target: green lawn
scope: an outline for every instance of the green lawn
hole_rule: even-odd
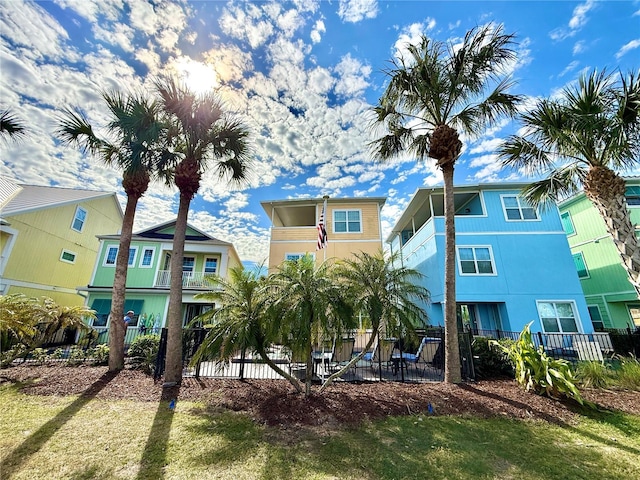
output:
[[[234,479],[544,479],[640,479],[640,416],[601,413],[582,418],[578,425],[557,426],[541,422],[527,422],[504,419],[483,420],[467,418],[411,416],[371,423],[357,429],[333,431],[285,430],[255,425],[250,419],[234,413],[209,411],[201,404],[180,402],[173,412],[166,402],[107,401],[77,397],[40,397],[21,394],[14,386],[0,387],[0,450],[3,460],[0,479]]]

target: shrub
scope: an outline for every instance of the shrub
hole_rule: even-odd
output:
[[[154,371],[156,359],[158,353],[160,340],[160,336],[155,334],[150,334],[148,335],[142,335],[135,338],[129,347],[128,354],[131,360],[131,364],[132,368],[140,369],[151,375]]]
[[[495,340],[490,340],[489,344],[497,346],[507,354],[514,367],[516,381],[527,391],[532,390],[538,394],[556,398],[563,396],[574,399],[581,404],[585,404],[574,382],[574,378],[570,365],[566,360],[549,357],[544,351],[543,346],[535,347],[530,330],[531,322],[524,327],[517,340],[510,346],[503,346]]]
[[[504,350],[492,346],[487,337],[475,337],[472,344],[472,350],[474,358],[474,369],[478,378],[485,379],[506,376],[514,377],[513,368],[507,355]],[[504,347],[507,347],[514,343],[512,339],[501,339],[497,342]]]
[[[35,348],[30,354],[32,359],[38,363],[43,364],[47,357],[47,350],[42,348]]]
[[[620,367],[617,373],[617,385],[621,388],[632,390],[640,391],[640,361],[636,358],[630,357],[620,358]]]
[[[67,364],[72,365],[79,365],[85,361],[87,355],[85,351],[81,348],[77,346],[70,347],[69,354],[67,360]]]
[[[611,371],[609,366],[603,362],[593,361],[582,361],[577,364],[575,376],[576,380],[584,387],[597,388],[607,388],[611,382]]]
[[[103,365],[108,363],[109,353],[109,348],[107,344],[98,345],[92,349],[90,355],[92,358],[94,363],[98,365]]]

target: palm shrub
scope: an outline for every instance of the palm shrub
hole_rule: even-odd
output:
[[[472,350],[474,361],[474,369],[477,377],[481,379],[486,379],[505,376],[513,377],[514,373],[512,365],[506,352],[502,349],[493,347],[488,337],[475,337],[472,344]],[[508,348],[515,342],[511,339],[505,338],[497,341],[501,346]]]
[[[502,349],[508,356],[514,368],[516,381],[527,391],[531,390],[540,395],[545,395],[556,399],[563,396],[574,399],[581,404],[585,404],[575,383],[570,364],[566,360],[553,358],[547,355],[542,346],[536,347],[530,330],[531,322],[524,327],[517,341],[510,346],[504,346],[494,340],[490,340],[490,344]]]
[[[128,355],[130,358],[132,368],[142,370],[148,374],[152,374],[154,370],[160,342],[160,336],[155,334],[137,336],[132,342],[128,351]]]
[[[583,361],[578,363],[576,367],[575,378],[582,386],[592,388],[607,388],[611,381],[611,371],[608,365],[603,362],[593,361]]]

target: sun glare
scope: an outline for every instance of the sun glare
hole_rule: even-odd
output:
[[[212,91],[218,84],[217,75],[214,69],[209,65],[186,58],[178,61],[177,68],[180,78],[190,90],[197,94],[201,94]]]

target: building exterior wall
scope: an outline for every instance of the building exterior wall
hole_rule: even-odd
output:
[[[475,328],[493,330],[519,331],[528,323],[533,321],[532,330],[544,331],[538,309],[540,302],[570,303],[575,313],[578,331],[588,333],[592,331],[586,304],[557,210],[539,211],[536,220],[506,220],[502,197],[518,195],[520,189],[489,186],[478,189],[477,203],[482,205],[482,210],[474,210],[469,215],[456,215],[456,295],[458,307],[465,305],[474,310],[476,319]],[[399,234],[390,238],[392,250],[401,250],[403,265],[419,270],[424,276],[424,285],[431,291],[432,301],[426,308],[431,324],[443,325],[445,228],[443,216],[431,216],[402,246]],[[464,273],[461,269],[459,248],[488,250],[491,255],[491,274]],[[430,208],[429,201],[418,208],[417,217],[421,210]],[[401,231],[406,230],[405,225],[397,225],[394,230]],[[408,208],[417,207],[410,204]]]
[[[98,252],[99,244],[96,236],[107,231],[117,231],[121,226],[122,216],[114,196],[106,196],[101,198],[46,208],[5,217],[9,225],[2,236],[3,263],[2,280],[5,294],[20,293],[31,296],[48,296],[63,305],[82,305],[85,300],[76,291],[77,286],[86,285],[90,279]],[[81,233],[71,228],[78,204],[88,213]],[[63,252],[75,256],[73,262],[66,261]],[[6,257],[3,251],[12,243]]]
[[[634,322],[631,312],[637,312],[640,316],[640,302],[623,266],[620,257],[612,239],[608,234],[603,220],[596,209],[585,195],[582,193],[561,203],[559,208],[561,214],[568,215],[566,222],[566,233],[572,254],[582,256],[587,271],[582,270],[581,284],[587,303],[596,311],[594,320],[597,326],[600,321],[603,328],[623,328],[640,326],[640,317]],[[628,205],[632,224],[636,225],[640,224],[640,205]],[[627,187],[640,187],[640,179],[627,179]]]

